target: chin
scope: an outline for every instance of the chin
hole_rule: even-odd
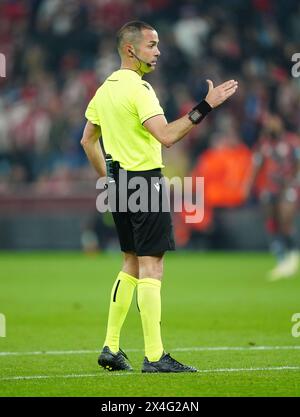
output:
[[[150,66],[152,67],[148,67],[147,66],[146,73],[150,73],[154,71],[155,70],[155,66]]]

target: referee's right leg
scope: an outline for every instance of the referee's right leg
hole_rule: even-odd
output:
[[[115,353],[119,351],[120,345],[119,347],[120,332],[130,307],[134,292],[138,282],[139,268],[138,259],[134,252],[123,252],[124,258],[122,268],[117,277],[112,288],[111,294],[106,336],[104,346],[108,346],[111,352]]]

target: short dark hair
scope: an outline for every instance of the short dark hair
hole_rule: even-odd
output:
[[[139,39],[141,37],[141,33],[143,29],[146,29],[154,31],[155,29],[150,25],[149,24],[142,21],[130,21],[121,27],[117,33],[117,47],[120,54],[121,50],[121,47],[124,40],[131,43],[135,44]]]

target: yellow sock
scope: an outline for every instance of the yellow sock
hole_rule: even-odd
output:
[[[122,271],[118,275],[118,276],[113,286],[111,293],[108,321],[106,337],[104,344],[104,346],[108,346],[112,352],[116,353],[119,349],[119,341],[121,329],[131,304],[132,299],[134,291],[138,282],[138,279]]]
[[[162,355],[164,349],[163,348],[161,337],[161,328],[160,324],[161,318],[161,293],[160,295],[161,283],[159,280],[151,278],[144,278],[138,280],[138,305],[140,312],[144,336],[145,354],[149,361],[158,361]]]

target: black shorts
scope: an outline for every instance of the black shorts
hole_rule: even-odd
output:
[[[114,174],[115,182],[114,190],[116,197],[116,204],[115,208],[112,212],[122,252],[133,252],[138,256],[154,256],[170,250],[175,250],[175,246],[172,222],[168,198],[164,184],[164,179],[160,169],[155,169],[147,171],[126,171],[122,169],[117,169]],[[137,185],[132,189],[127,189],[133,184],[129,180],[137,181],[137,177],[142,178],[144,183],[147,184],[147,199],[144,194],[139,193],[141,188]],[[133,208],[131,203],[133,200],[136,203]],[[125,184],[127,188],[125,195],[124,194]],[[124,198],[127,204],[125,209],[124,202]],[[121,198],[123,198],[122,204],[119,203]],[[124,178],[124,173],[126,176],[126,185]],[[109,196],[113,195],[110,190]]]

